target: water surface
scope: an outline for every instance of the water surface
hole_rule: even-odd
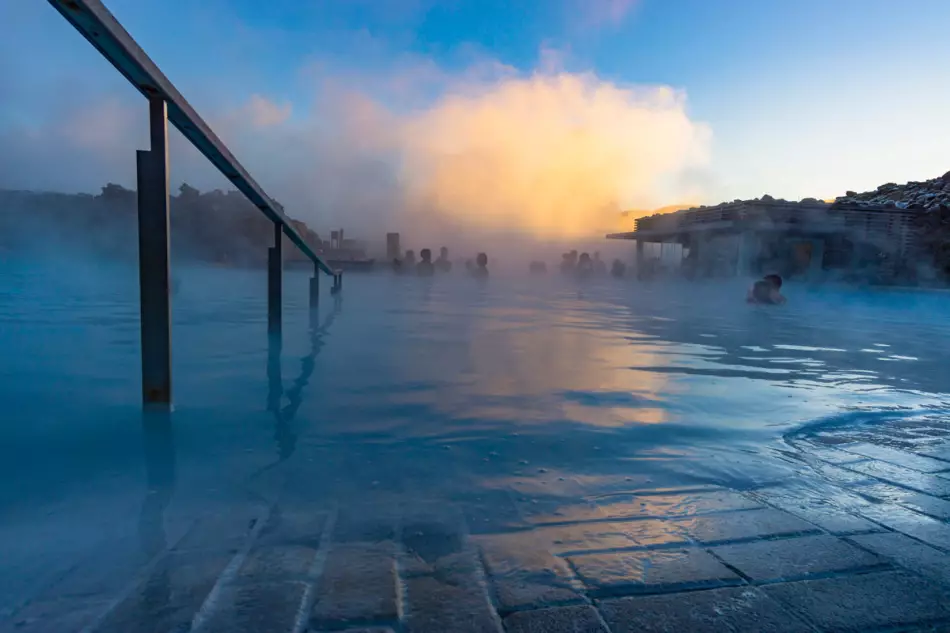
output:
[[[109,544],[141,534],[143,523],[159,521],[170,535],[203,514],[238,512],[264,503],[302,509],[346,503],[492,499],[494,493],[544,496],[608,494],[612,489],[717,484],[743,489],[789,476],[780,452],[787,437],[831,427],[857,427],[900,418],[938,416],[947,410],[950,296],[941,293],[790,287],[790,305],[778,309],[744,305],[743,283],[650,284],[604,279],[582,285],[557,276],[533,277],[497,273],[484,283],[457,274],[424,279],[383,274],[347,276],[344,294],[335,300],[325,290],[318,312],[307,308],[307,274],[287,272],[283,338],[278,342],[266,336],[266,272],[177,267],[182,284],[173,304],[175,412],[168,418],[144,416],[140,408],[136,270],[112,264],[10,260],[0,263],[0,398],[4,413],[0,431],[0,559],[4,604],[16,604],[70,565]]]

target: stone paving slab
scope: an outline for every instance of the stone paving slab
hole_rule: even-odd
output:
[[[394,544],[390,542],[376,543],[338,543],[333,545],[327,554],[322,574],[316,586],[316,600],[310,614],[314,627],[352,623],[366,623],[396,621],[398,617]]]
[[[262,530],[259,540],[260,545],[296,545],[307,547],[317,548],[327,520],[327,515],[322,512],[315,512],[274,510],[271,514]]]
[[[431,565],[425,572],[403,575],[402,585],[405,625],[408,633],[433,633],[447,631],[458,631],[462,633],[476,633],[501,631],[500,619],[491,602],[484,570],[474,543],[465,542],[460,549],[429,561]]]
[[[866,516],[892,529],[910,536],[933,546],[946,550],[950,550],[950,524],[944,523],[899,506],[889,505],[881,505],[879,506],[872,506],[861,512]]]
[[[533,525],[542,525],[601,520],[608,518],[601,508],[591,502],[584,500],[567,500],[554,498],[542,500],[536,499],[519,502],[518,506],[525,521]]]
[[[498,633],[502,632],[501,623],[491,604],[483,583],[476,577],[466,577],[456,578],[432,575],[408,578],[404,582],[408,610],[406,614],[406,628],[409,633],[446,633],[450,631],[461,633]]]
[[[761,508],[761,504],[748,497],[729,490],[703,491],[660,494],[649,494],[611,495],[596,499],[596,503],[601,512],[610,519],[639,518],[683,517],[717,512]]]
[[[884,502],[894,503],[932,517],[944,520],[950,519],[950,501],[887,484],[881,483],[863,487],[858,491],[863,495]]]
[[[778,600],[823,630],[864,632],[879,627],[896,627],[925,623],[950,617],[950,591],[921,578],[904,572],[887,572],[768,585],[760,588],[766,595]]]
[[[825,447],[816,445],[810,442],[793,442],[794,446],[805,453],[822,461],[837,465],[855,462],[864,460],[864,457],[833,448]]]
[[[394,541],[397,535],[400,513],[397,504],[385,502],[381,503],[364,503],[343,505],[338,510],[333,528],[332,541],[337,542],[381,542]]]
[[[755,581],[769,581],[798,579],[813,575],[864,569],[882,565],[884,561],[878,557],[835,537],[827,535],[818,535],[772,541],[762,541],[721,546],[711,549],[712,553],[748,578]]]
[[[316,548],[303,545],[269,545],[258,543],[251,549],[236,575],[235,582],[250,585],[275,581],[292,580],[305,580],[317,554]]]
[[[483,534],[505,532],[523,527],[525,523],[518,508],[515,504],[510,493],[505,490],[490,490],[475,494],[461,495],[456,500],[461,506],[465,521],[471,534]]]
[[[156,631],[174,631],[189,624],[218,580],[219,576],[234,557],[229,550],[215,553],[177,552],[171,553],[160,562],[144,582],[139,585],[110,612],[96,630],[100,633],[140,633]]]
[[[845,468],[903,487],[940,497],[950,496],[950,479],[937,474],[931,474],[923,473],[880,461],[873,460],[866,462],[862,462],[846,465]]]
[[[815,631],[779,604],[752,587],[736,587],[682,593],[603,600],[599,604],[599,608],[612,633],[720,633],[724,631],[739,633],[804,633]]]
[[[583,523],[570,525],[535,528],[531,533],[536,540],[537,547],[544,548],[555,554],[562,555],[576,552],[612,550],[638,547],[639,543],[627,535],[622,524],[612,523]]]
[[[510,615],[504,619],[505,630],[509,633],[610,633],[596,609],[589,605],[577,605],[520,612]]]
[[[467,541],[461,525],[439,521],[428,523],[411,523],[402,530],[401,548],[399,552],[400,571],[404,576],[426,574],[431,574],[437,569],[455,568],[461,566],[477,566],[477,556],[474,546]]]
[[[885,446],[870,443],[844,444],[841,449],[853,454],[878,460],[913,470],[926,473],[933,473],[950,470],[950,463]]]
[[[950,554],[942,552],[900,533],[887,532],[873,534],[857,535],[847,538],[852,542],[881,556],[891,560],[907,569],[932,578],[937,581],[950,586]]]
[[[867,464],[871,460],[863,460],[839,466],[819,462],[811,463],[810,466],[818,479],[829,482],[842,487],[855,487],[878,482],[872,475],[847,469],[860,464]]]
[[[741,578],[704,550],[696,548],[683,548],[572,556],[569,560],[587,586],[600,595],[612,595],[653,591],[664,591],[742,583]]]
[[[206,516],[196,521],[174,547],[179,551],[195,551],[200,550],[217,551],[228,550],[235,552],[241,548],[256,527],[267,527],[258,525],[260,521],[271,521],[264,508],[252,506],[229,509],[218,514]]]
[[[678,522],[690,537],[707,544],[757,538],[803,534],[819,531],[815,526],[786,512],[773,509],[760,509],[683,519]]]
[[[259,633],[263,631],[292,631],[298,617],[298,612],[306,590],[306,583],[292,581],[275,581],[235,587],[225,591],[218,606],[207,621],[200,628],[201,633]]]
[[[929,447],[925,449],[915,450],[915,452],[924,456],[941,460],[946,462],[950,462],[950,443],[945,442],[938,445]]]
[[[565,561],[538,547],[530,532],[477,538],[480,546],[492,586],[501,612],[506,613],[515,610],[581,602],[585,599],[581,591],[582,587]]]
[[[783,486],[757,489],[755,495],[771,505],[790,513],[834,534],[844,534],[882,529],[870,521],[848,511],[840,506],[859,507],[867,506],[870,502],[855,494],[850,494],[839,489],[833,490],[824,489],[814,490],[796,486]]]

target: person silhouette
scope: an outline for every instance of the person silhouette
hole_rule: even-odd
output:
[[[747,293],[747,302],[757,304],[780,305],[785,303],[786,299],[780,292],[783,282],[781,276],[774,274],[769,274],[754,283]]]
[[[576,267],[576,270],[578,277],[587,277],[594,271],[593,262],[590,256],[586,251],[580,255],[580,257]]]
[[[449,253],[448,248],[444,246],[440,248],[440,254],[438,259],[436,260],[435,265],[436,269],[440,272],[451,272],[452,264],[448,257]]]
[[[471,269],[472,274],[477,278],[486,278],[490,275],[487,268],[488,258],[485,253],[479,253],[476,258],[476,263],[475,267]]]
[[[430,276],[434,274],[435,268],[431,260],[432,254],[430,249],[422,249],[420,252],[421,261],[416,266],[416,271],[419,276]]]

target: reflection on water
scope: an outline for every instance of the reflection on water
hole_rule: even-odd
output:
[[[342,307],[342,295],[336,293],[333,297],[333,308],[320,324],[318,310],[312,310],[310,314],[309,349],[307,354],[301,358],[299,375],[285,392],[283,384],[281,356],[283,347],[283,336],[279,334],[268,334],[268,352],[267,373],[268,387],[267,410],[271,412],[275,421],[274,437],[278,450],[278,460],[275,465],[289,458],[294,452],[299,434],[292,424],[303,401],[304,391],[314,372],[316,358],[324,345],[324,339]],[[286,396],[287,404],[282,406],[282,400]]]
[[[143,415],[142,424],[146,478],[146,491],[140,516],[139,531],[142,560],[151,561],[162,555],[169,546],[165,525],[165,513],[171,501],[175,486],[175,450],[171,416],[168,412],[146,411]],[[146,580],[142,598],[152,605],[168,605],[171,600],[172,587],[167,568],[160,568]]]
[[[16,291],[0,296],[0,395],[7,411],[0,432],[0,508],[5,512],[0,534],[4,603],[17,604],[76,562],[107,547],[152,560],[209,515],[228,518],[230,525],[253,526],[261,506],[288,513],[363,502],[375,512],[412,501],[450,501],[460,506],[473,530],[508,525],[513,517],[538,524],[578,520],[593,521],[608,508],[613,516],[694,514],[742,501],[706,489],[711,484],[743,488],[785,479],[795,469],[775,455],[784,435],[795,430],[862,423],[946,411],[947,326],[941,318],[950,306],[947,295],[789,289],[790,305],[780,309],[749,307],[738,285],[652,285],[603,280],[582,289],[561,278],[507,278],[499,270],[484,284],[461,275],[422,280],[409,277],[354,276],[343,295],[325,298],[317,313],[307,309],[307,275],[287,273],[284,332],[280,339],[267,338],[264,271],[183,270],[174,308],[176,411],[167,417],[141,416],[138,398],[137,296],[135,272],[97,268],[64,283],[61,268],[7,263],[6,278]],[[602,529],[583,537],[664,543],[679,536],[668,532],[635,534]],[[174,601],[170,586],[152,578],[155,603]],[[694,495],[665,497],[657,488],[690,486]],[[553,534],[550,538],[569,547],[577,535]],[[632,489],[654,490],[648,499],[629,495]]]

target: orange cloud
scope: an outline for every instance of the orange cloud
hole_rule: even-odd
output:
[[[507,78],[473,93],[450,93],[425,110],[399,121],[398,144],[402,159],[405,206],[413,213],[473,229],[513,232],[541,239],[587,238],[616,228],[622,208],[652,206],[683,195],[668,188],[681,172],[706,163],[709,135],[705,126],[692,122],[686,114],[684,96],[666,87],[624,88],[590,75],[563,73]]]

